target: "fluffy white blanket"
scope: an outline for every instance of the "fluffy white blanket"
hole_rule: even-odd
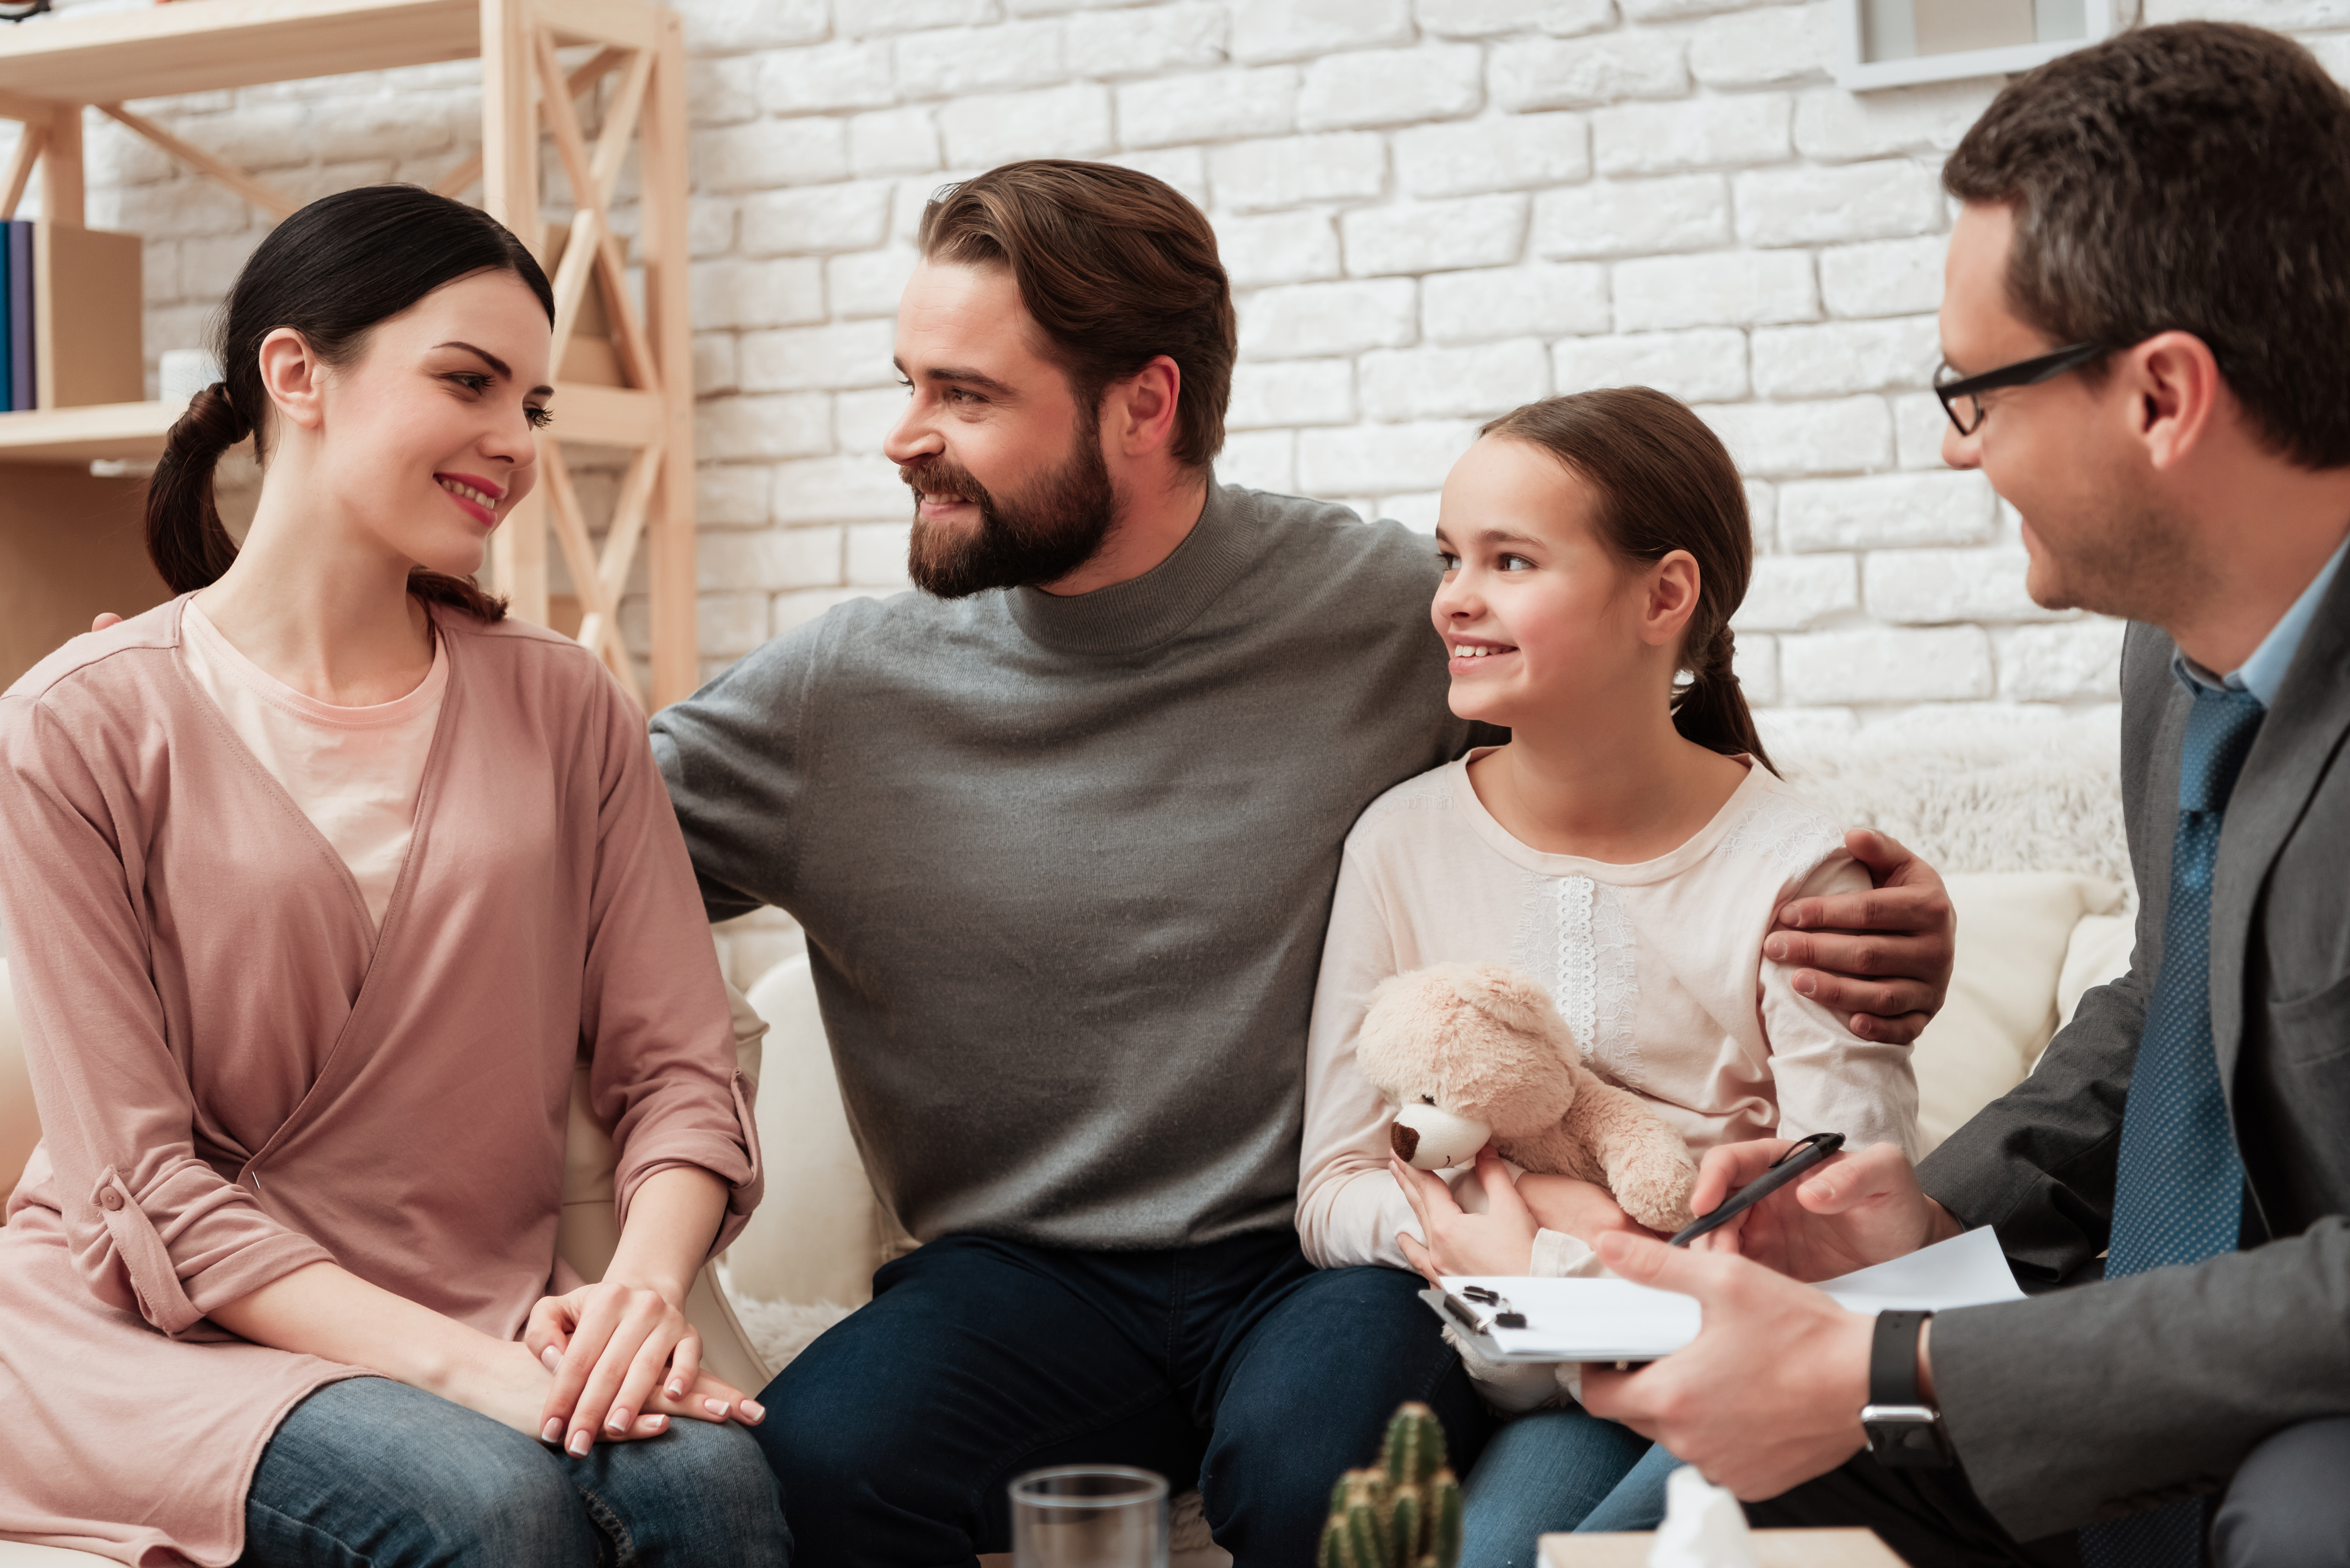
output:
[[[1784,774],[1824,809],[1851,825],[1889,833],[1946,874],[2038,871],[2083,873],[2129,886],[2131,879],[2118,784],[2118,734],[2114,722],[2104,714],[2080,721],[1900,721],[1832,736],[1792,732],[1774,745],[1765,714],[1765,742]]]

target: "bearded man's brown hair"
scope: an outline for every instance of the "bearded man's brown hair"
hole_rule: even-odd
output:
[[[1040,351],[1065,372],[1080,410],[1097,413],[1105,389],[1163,354],[1173,359],[1180,374],[1172,457],[1186,468],[1205,469],[1221,449],[1236,348],[1236,318],[1212,227],[1197,206],[1157,178],[1113,165],[1054,160],[1013,162],[941,190],[926,205],[918,243],[925,261],[1006,268],[1042,335]]]

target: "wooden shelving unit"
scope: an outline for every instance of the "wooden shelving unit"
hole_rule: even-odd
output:
[[[649,708],[679,699],[696,685],[692,416],[687,227],[687,103],[681,30],[676,16],[645,0],[183,0],[178,4],[0,28],[0,115],[26,127],[16,158],[0,171],[0,216],[11,215],[36,175],[45,222],[84,223],[83,111],[96,108],[276,219],[295,204],[258,180],[124,106],[144,99],[478,57],[483,65],[483,152],[440,185],[461,197],[479,184],[483,206],[555,264],[557,433],[542,433],[542,484],[494,538],[493,576],[520,617],[549,622],[548,534],[564,552],[581,613],[577,634]],[[56,613],[88,618],[74,595],[42,594],[22,576],[59,556],[49,541],[22,542],[26,530],[86,528],[105,534],[94,549],[68,553],[127,609],[155,601],[161,589],[124,543],[126,483],[88,477],[92,460],[153,460],[179,408],[147,400],[0,414],[0,578],[19,577],[0,598],[73,602]],[[600,555],[596,550],[564,462],[563,441],[624,449],[631,454]],[[651,686],[643,691],[619,638],[617,607],[639,547],[647,554],[651,608]],[[637,151],[644,307],[639,310],[608,211],[629,150]],[[62,635],[16,614],[0,628],[0,685]],[[539,197],[543,141],[563,168],[577,213],[556,240],[542,227]],[[575,100],[607,78],[616,79],[596,140],[584,134]],[[567,73],[556,51],[584,44],[595,52]]]

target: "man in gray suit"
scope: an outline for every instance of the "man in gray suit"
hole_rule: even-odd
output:
[[[1948,462],[1983,472],[2022,514],[2035,600],[2126,616],[2123,755],[2130,844],[2142,898],[2130,972],[2091,994],[2030,1076],[1914,1168],[1887,1145],[1837,1157],[1690,1252],[1617,1235],[1600,1250],[1620,1272],[1701,1298],[1705,1329],[1691,1347],[1638,1372],[1587,1374],[1585,1402],[1661,1440],[1773,1523],[1872,1525],[1911,1563],[2291,1564],[2350,1563],[2350,99],[2297,44],[2253,28],[2198,23],[2138,30],[2049,64],[2006,88],[1950,160],[1944,183],[1959,202],[1941,317]],[[1991,1226],[2032,1299],[1940,1314],[1851,1314],[1801,1286],[1979,1227]],[[1773,1141],[1711,1151],[1695,1198],[1702,1213],[1789,1146]]]

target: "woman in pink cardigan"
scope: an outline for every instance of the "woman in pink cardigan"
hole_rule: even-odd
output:
[[[690,865],[639,715],[592,655],[567,639],[513,622],[470,582],[492,532],[530,490],[548,393],[552,290],[526,250],[482,213],[409,187],[372,187],[317,201],[278,226],[247,264],[226,305],[220,383],[200,394],[172,431],[148,502],[151,552],[179,598],[60,649],[0,698],[0,895],[44,1137],[0,1228],[0,1538],[76,1546],[138,1563],[785,1563],[789,1546],[772,1476],[745,1431],[759,1407],[702,1372],[681,1303],[695,1272],[741,1228],[762,1186],[720,978]],[[600,1284],[559,1278],[555,1255],[569,1085],[579,1061],[619,1151],[619,1251]],[[257,514],[240,551],[213,512],[210,478],[220,452],[249,434],[269,461]]]

